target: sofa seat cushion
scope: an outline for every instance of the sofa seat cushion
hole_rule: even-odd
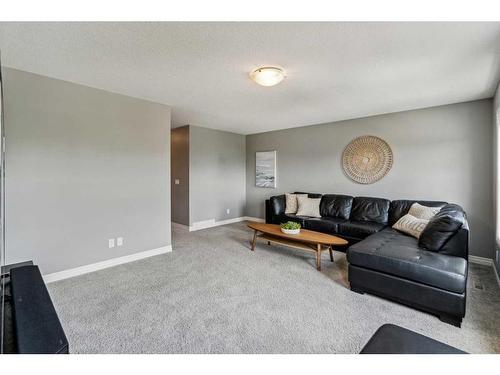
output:
[[[338,224],[338,233],[339,235],[357,239],[363,239],[368,236],[378,232],[387,226],[380,223],[375,222],[363,221],[355,221],[349,220]]]
[[[424,250],[418,247],[418,239],[399,233],[391,228],[387,228],[382,231],[372,235],[364,240],[349,247],[347,254],[347,259],[350,264],[399,277],[456,293],[464,293],[467,275],[467,263],[465,259]]]
[[[305,219],[305,229],[324,233],[333,234],[338,234],[338,225],[346,221],[344,219],[325,217],[320,218],[309,218]]]

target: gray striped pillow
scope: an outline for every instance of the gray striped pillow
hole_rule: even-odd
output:
[[[411,207],[408,213],[409,214],[417,218],[422,219],[430,220],[433,217],[440,211],[442,207],[430,207],[421,205],[418,203],[414,203]]]
[[[298,210],[298,206],[297,197],[299,196],[303,196],[307,197],[309,195],[307,194],[292,194],[286,193],[285,195],[286,197],[285,214],[296,214]]]
[[[306,196],[302,196],[298,195],[297,198],[298,206],[298,210],[296,214],[298,216],[321,217],[319,208],[320,204],[321,198],[309,198]]]
[[[429,220],[418,218],[413,216],[409,214],[407,214],[402,217],[394,224],[392,228],[402,232],[410,235],[418,239],[426,226],[428,224]]]

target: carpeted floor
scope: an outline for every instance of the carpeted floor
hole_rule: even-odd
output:
[[[348,290],[345,254],[335,252],[335,263],[329,262],[328,253],[324,254],[322,272],[316,271],[314,255],[296,250],[260,243],[254,253],[249,250],[250,232],[243,222],[190,233],[183,227],[173,225],[173,252],[51,284],[49,289],[68,337],[71,353],[357,353],[380,325],[390,323],[401,325],[472,353],[500,352],[500,291],[491,268],[471,265],[468,287],[467,313],[461,329],[446,324],[431,315],[369,295],[359,295]]]

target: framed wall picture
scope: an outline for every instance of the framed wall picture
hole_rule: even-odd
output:
[[[256,187],[267,188],[276,188],[277,184],[276,173],[276,151],[265,151],[263,152],[256,152],[256,177],[255,179],[256,183]]]

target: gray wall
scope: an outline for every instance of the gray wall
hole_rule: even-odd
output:
[[[172,209],[171,213],[173,222],[185,225],[189,225],[189,126],[183,126],[183,127],[172,129],[171,134],[171,203]],[[176,178],[180,184],[175,184]]]
[[[352,120],[264,133],[247,136],[247,216],[264,217],[264,200],[270,196],[298,190],[325,193],[341,193],[362,196],[377,196],[392,199],[404,198],[444,200],[462,205],[467,212],[471,230],[471,255],[493,258],[494,236],[492,161],[492,101],[490,99]],[[356,184],[346,177],[341,168],[341,152],[352,138],[367,134],[378,136],[386,140],[392,148],[394,155],[394,165],[388,175],[378,182],[370,185]],[[277,150],[277,189],[255,188],[255,151]]]
[[[170,245],[170,109],[166,106],[11,69],[5,69],[5,119],[7,143],[6,170],[6,235],[7,263],[31,259],[40,266],[42,273],[50,273],[151,249]],[[124,246],[108,249],[108,238],[124,236]]]
[[[190,224],[202,221],[214,219],[217,221],[230,219],[244,216],[246,195],[245,190],[245,161],[246,157],[245,146],[245,136],[228,132],[193,126],[189,126],[190,138],[190,187],[189,191],[190,201]],[[230,208],[230,214],[226,213],[226,208]]]

